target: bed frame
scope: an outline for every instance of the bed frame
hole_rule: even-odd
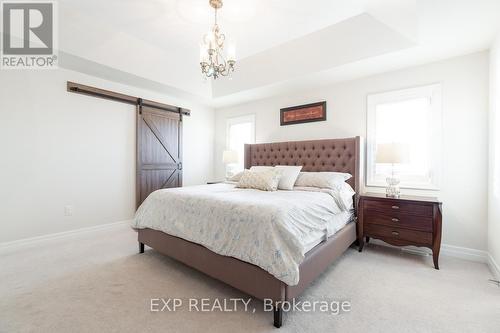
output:
[[[300,280],[296,286],[289,286],[259,267],[232,257],[219,255],[198,244],[158,231],[150,229],[138,229],[139,252],[144,253],[144,245],[147,245],[159,252],[181,262],[252,296],[258,299],[272,299],[274,303],[274,326],[278,328],[282,325],[283,311],[280,305],[284,301],[289,301],[301,294],[303,290],[337,258],[356,241],[356,223],[350,223],[345,227],[327,240],[319,244],[308,252],[299,268]],[[363,144],[360,137],[350,138],[257,144],[245,145],[245,169],[254,166],[295,165],[303,165],[303,171],[332,171],[349,173],[354,176],[348,181],[358,194],[362,183],[361,160]],[[357,194],[354,199],[356,205],[357,201]]]

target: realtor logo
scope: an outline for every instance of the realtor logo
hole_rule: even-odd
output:
[[[57,68],[56,41],[56,20],[55,3],[50,1],[38,2],[8,1],[1,2],[2,16],[2,24],[3,36],[2,40],[1,65],[1,69],[12,69]]]

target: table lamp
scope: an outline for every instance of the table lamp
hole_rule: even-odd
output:
[[[392,165],[392,174],[386,178],[387,185],[386,188],[386,197],[399,197],[400,193],[399,184],[400,180],[395,173],[395,165],[409,162],[409,154],[408,145],[400,143],[386,143],[382,144],[377,144],[376,163],[384,163]]]
[[[223,162],[226,166],[226,179],[230,179],[233,175],[232,169],[231,165],[237,163],[238,163],[238,154],[236,151],[230,150],[225,150],[223,153]]]

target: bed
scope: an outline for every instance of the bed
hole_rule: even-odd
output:
[[[144,252],[144,245],[194,268],[243,292],[258,299],[272,299],[274,306],[274,326],[281,327],[283,319],[283,311],[280,305],[283,301],[289,301],[296,297],[337,258],[357,240],[356,223],[347,223],[347,216],[332,224],[325,237],[319,236],[320,231],[316,225],[300,214],[293,223],[303,222],[297,232],[300,242],[290,247],[289,251],[278,252],[269,260],[266,250],[262,250],[266,255],[259,256],[252,244],[236,254],[227,252],[227,239],[224,247],[217,247],[218,234],[212,234],[208,237],[190,238],[183,233],[186,227],[182,220],[182,215],[207,216],[209,210],[214,218],[204,218],[204,223],[213,224],[209,230],[199,229],[199,235],[213,231],[218,216],[217,203],[230,203],[235,215],[240,217],[241,231],[229,235],[233,244],[238,242],[239,233],[244,233],[250,230],[241,213],[247,211],[251,214],[262,214],[262,228],[265,233],[253,227],[255,244],[262,245],[268,234],[288,232],[265,218],[271,214],[280,214],[280,206],[291,205],[299,208],[300,202],[317,201],[316,215],[327,209],[333,209],[320,204],[321,200],[326,200],[326,194],[302,192],[290,193],[259,193],[255,190],[237,190],[230,184],[216,184],[176,190],[176,195],[171,191],[162,195],[158,193],[140,207],[138,213],[139,219],[148,217],[150,221],[158,221],[165,212],[158,212],[158,207],[177,201],[172,207],[180,207],[186,211],[179,212],[179,222],[167,229],[153,223],[150,227],[137,228],[140,253]],[[303,165],[302,171],[330,171],[350,173],[353,177],[347,181],[357,194],[353,197],[353,205],[357,200],[362,174],[360,170],[362,145],[360,136],[353,138],[287,142],[245,145],[245,169],[254,166]],[[280,242],[280,237],[275,237],[268,241],[273,242],[270,246],[282,247],[287,246],[287,242]],[[219,223],[235,223],[231,219],[221,218]],[[203,240],[211,238],[212,242],[203,244]],[[184,201],[188,199],[200,201],[191,201],[188,206]],[[250,255],[245,256],[245,251],[255,251]],[[250,207],[258,207],[259,211],[251,211]],[[297,210],[306,213],[310,208]],[[315,237],[307,236],[316,233]],[[169,213],[177,213],[171,209]],[[239,209],[243,205],[245,209]]]

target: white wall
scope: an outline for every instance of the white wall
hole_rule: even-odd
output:
[[[114,83],[71,71],[61,69],[57,70],[22,71],[18,70],[1,71],[0,76],[0,243],[131,219],[135,211],[135,106],[66,92],[66,81],[74,81],[170,104],[183,106],[192,109],[192,117],[184,117],[184,181],[186,185],[203,183],[212,178],[213,162],[213,130],[214,114],[213,110],[163,95]],[[74,214],[70,217],[64,216],[64,205],[74,205]]]
[[[216,110],[215,168],[217,177],[221,179],[225,173],[221,158],[225,143],[225,121],[227,117],[248,114],[256,114],[256,141],[260,142],[349,137],[359,135],[366,137],[366,98],[368,94],[429,84],[438,82],[442,83],[443,97],[443,168],[442,187],[440,191],[429,193],[442,199],[444,212],[443,235],[443,243],[480,250],[487,250],[487,210],[488,90],[488,52],[482,52],[435,63],[406,69],[341,83],[320,89],[271,98],[237,106]],[[279,108],[313,102],[327,100],[328,121],[279,127]]]
[[[489,173],[488,182],[489,186],[488,197],[488,240],[489,252],[492,260],[497,267],[497,275],[500,269],[499,265],[500,261],[500,163],[500,129],[500,34],[496,40],[492,48],[490,55],[490,99],[489,138]]]

